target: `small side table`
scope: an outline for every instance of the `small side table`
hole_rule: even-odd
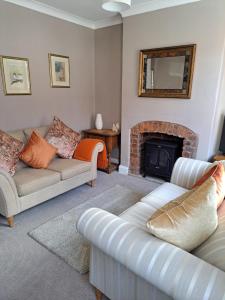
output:
[[[225,160],[225,155],[221,154],[217,154],[219,155],[216,155],[213,157],[213,161],[218,161]]]
[[[118,169],[118,167],[120,163],[120,132],[115,132],[110,129],[104,129],[100,130],[94,129],[83,130],[84,136],[84,138],[88,138],[99,139],[105,142],[106,147],[107,151],[108,159],[109,163],[107,168],[103,170],[105,171],[109,174],[114,170]],[[112,163],[111,160],[111,154],[113,149],[116,149],[114,148],[118,148],[119,152],[119,159],[118,164]]]

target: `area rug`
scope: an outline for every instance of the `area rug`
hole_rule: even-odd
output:
[[[89,268],[89,261],[90,245],[76,230],[76,223],[80,215],[87,209],[92,207],[96,207],[104,209],[116,215],[118,215],[140,200],[144,195],[133,191],[129,188],[118,185],[117,185],[105,191],[97,196],[91,198],[84,203],[71,209],[62,215],[54,218],[39,226],[39,227],[28,233],[30,237],[31,237],[50,251],[62,259],[68,264],[82,274],[88,272]]]

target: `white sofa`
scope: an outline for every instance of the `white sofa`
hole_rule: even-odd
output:
[[[146,221],[158,208],[190,189],[196,180],[204,174],[210,163],[184,158],[179,158],[174,167],[170,183],[165,183],[143,198],[136,204],[124,212],[118,217],[100,209],[92,208],[83,213],[77,224],[78,231],[92,243],[90,267],[90,282],[96,289],[96,298],[101,299],[103,293],[112,300],[162,300],[166,299],[191,300],[225,300],[225,272],[197,257],[173,245],[159,239],[149,234],[146,228]],[[223,230],[223,239],[225,238],[225,234]]]
[[[9,225],[12,227],[14,223],[13,217],[17,214],[36,205],[85,183],[90,183],[93,187],[97,174],[97,157],[99,152],[103,150],[103,143],[98,143],[93,152],[91,162],[87,162],[74,159],[66,159],[56,158],[52,161],[47,169],[38,169],[30,168],[20,161],[18,162],[15,175],[12,177],[6,172],[0,168],[0,214],[6,217]],[[44,137],[49,127],[45,126],[44,127],[32,128],[10,132],[9,134],[23,142],[26,143],[34,129],[38,131]]]

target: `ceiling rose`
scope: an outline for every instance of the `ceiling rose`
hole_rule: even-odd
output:
[[[131,0],[103,0],[102,7],[105,10],[112,12],[117,12],[119,13],[130,8],[131,4]]]

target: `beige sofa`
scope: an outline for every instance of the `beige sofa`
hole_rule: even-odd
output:
[[[92,187],[95,183],[95,180],[97,176],[97,157],[99,152],[103,150],[103,144],[98,142],[92,154],[92,158],[91,162],[87,162],[74,159],[62,159],[57,157],[52,161],[47,169],[34,169],[27,166],[21,161],[18,162],[15,175],[12,177],[2,169],[0,169],[0,214],[6,217],[10,227],[12,227],[14,223],[14,216],[19,213],[65,192],[83,184],[88,182]],[[34,128],[30,128],[23,130],[9,132],[10,135],[26,143],[26,142],[35,128],[43,137],[46,133],[48,128],[46,125],[45,127]]]
[[[90,282],[96,289],[96,299],[102,299],[102,293],[112,300],[213,300],[225,300],[225,265],[224,261],[225,253],[225,217],[221,217],[218,228],[208,240],[193,251],[189,253],[150,234],[147,228],[146,223],[150,216],[158,209],[173,199],[180,196],[190,189],[193,185],[210,167],[210,163],[182,157],[178,159],[174,167],[170,183],[164,183],[143,198],[120,215],[119,217],[98,208],[90,208],[82,214],[77,224],[77,229],[92,245],[90,259]]]

